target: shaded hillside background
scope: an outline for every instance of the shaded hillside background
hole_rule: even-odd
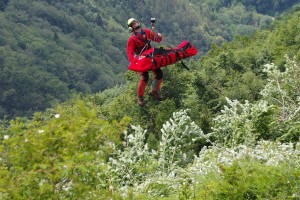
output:
[[[168,44],[176,45],[184,39],[190,40],[199,50],[198,58],[205,54],[213,43],[220,45],[225,41],[231,41],[235,35],[252,35],[255,31],[271,27],[273,19],[284,11],[291,8],[296,2],[295,0],[279,1],[263,1],[259,2],[245,1],[214,1],[210,0],[200,1],[174,0],[158,1],[135,1],[131,0],[125,1],[106,0],[100,1],[84,0],[80,1],[32,0],[19,1],[15,0],[3,0],[0,5],[0,20],[1,24],[0,37],[0,96],[0,117],[30,116],[36,111],[40,111],[50,107],[54,104],[71,98],[73,94],[82,93],[87,94],[102,91],[106,89],[125,82],[124,76],[128,63],[124,53],[127,38],[129,34],[126,30],[126,22],[128,18],[133,17],[140,19],[144,26],[150,26],[150,17],[156,17],[157,21],[156,26],[159,31],[163,33]]]

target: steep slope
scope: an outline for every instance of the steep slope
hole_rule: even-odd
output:
[[[0,96],[0,117],[31,116],[34,111],[41,111],[56,103],[69,99],[73,93],[94,93],[124,82],[124,74],[128,64],[124,49],[128,35],[125,23],[129,17],[137,17],[147,27],[150,23],[150,17],[157,17],[157,30],[163,33],[166,42],[162,45],[171,44],[175,45],[184,39],[190,40],[199,49],[199,56],[204,55],[213,43],[220,45],[226,41],[230,41],[236,35],[251,35],[257,30],[271,27],[272,17],[257,13],[251,3],[242,1],[190,1],[185,0],[147,1],[138,1],[131,0],[125,1],[105,0],[101,1],[85,0],[77,1],[67,0],[63,1],[55,0],[26,0],[22,1],[12,0],[5,0],[0,3],[0,20],[1,24],[0,37]],[[290,7],[294,4],[294,0],[287,0],[285,5]],[[280,11],[277,6],[268,8],[273,12]],[[268,13],[267,8],[263,6],[264,13]],[[274,1],[282,6],[282,2]]]
[[[33,111],[39,110],[43,110],[58,101],[65,101],[75,92],[89,93],[99,91],[122,82],[122,79],[116,75],[126,69],[127,61],[125,58],[121,47],[126,36],[123,27],[119,27],[118,30],[106,30],[100,16],[96,15],[98,10],[91,12],[93,8],[89,4],[69,1],[15,1],[11,0],[6,2],[6,6],[2,6],[1,18],[0,42],[1,82],[1,103],[0,116],[6,115],[10,116],[32,114]],[[107,34],[112,31],[115,33]]]
[[[130,72],[126,73],[127,83],[95,94],[75,98],[46,111],[35,113],[31,120],[20,118],[10,121],[8,126],[0,129],[0,195],[5,199],[78,199],[174,199],[178,198],[217,199],[254,199],[258,198],[287,199],[299,198],[299,165],[300,148],[299,139],[300,126],[299,99],[299,62],[300,56],[299,25],[300,11],[293,13],[278,21],[272,30],[259,32],[253,37],[239,37],[221,47],[214,46],[208,54],[199,61],[192,61],[188,64],[192,70],[187,72],[178,65],[169,66],[164,71],[166,75],[162,93],[168,98],[160,103],[147,99],[147,108],[141,108],[136,105],[135,92],[138,75]],[[296,59],[283,59],[285,53]],[[263,64],[275,62],[278,68],[271,64],[266,68]],[[225,96],[233,99],[225,102]],[[263,90],[264,98],[259,94]]]

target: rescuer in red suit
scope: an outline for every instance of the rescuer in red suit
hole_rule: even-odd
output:
[[[137,55],[139,55],[146,50],[151,48],[150,42],[153,41],[159,43],[162,39],[162,35],[146,28],[142,28],[140,23],[134,18],[130,18],[127,22],[128,30],[133,33],[129,38],[127,42],[127,46],[126,51],[129,62],[132,62]],[[162,82],[163,78],[163,74],[162,69],[158,68],[151,71],[155,74],[152,82],[151,87],[150,95],[155,99],[161,102],[162,98],[159,94],[160,86]],[[144,72],[140,72],[140,79],[138,85],[137,94],[138,104],[141,106],[145,105],[144,96],[146,86],[149,79],[149,75],[148,71]]]

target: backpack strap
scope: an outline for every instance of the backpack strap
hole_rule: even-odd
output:
[[[134,36],[138,39],[144,43],[144,45],[140,51],[139,55],[142,54],[143,51],[147,49],[151,48],[151,43],[150,45],[151,40],[145,39],[141,37],[137,34],[134,32],[133,31]],[[140,34],[146,34],[146,33],[142,28],[142,33]]]
[[[151,41],[150,40],[140,37],[139,35],[134,32],[135,37],[142,41],[146,44],[147,44]],[[142,34],[141,32],[142,36],[144,34],[146,34],[144,30],[142,28]]]

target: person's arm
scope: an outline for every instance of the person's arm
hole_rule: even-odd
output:
[[[131,62],[134,60],[134,55],[135,41],[133,39],[129,39],[127,43],[127,47],[126,50],[128,61]]]
[[[158,42],[158,43],[162,41],[162,37],[161,33],[157,33],[152,30],[152,31],[148,29],[144,30],[148,32],[149,33],[147,33],[152,41],[157,42]]]
[[[162,37],[161,33],[157,33],[153,32],[154,33],[153,40],[153,41],[158,42],[158,43],[162,41]]]

